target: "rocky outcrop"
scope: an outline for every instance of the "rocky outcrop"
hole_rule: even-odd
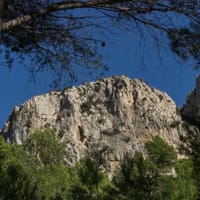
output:
[[[95,145],[102,147],[107,145],[112,149],[111,153],[107,156],[107,169],[112,171],[125,154],[129,154],[134,155],[135,151],[142,151],[145,155],[144,142],[152,139],[155,135],[159,135],[166,141],[172,145],[178,150],[180,143],[180,136],[186,134],[180,114],[179,110],[171,98],[167,94],[149,86],[140,79],[132,80],[125,76],[107,78],[76,87],[65,88],[63,91],[54,91],[50,93],[34,97],[18,107],[15,107],[6,124],[4,125],[2,133],[6,140],[11,143],[14,142],[20,144],[24,141],[28,134],[30,134],[37,128],[51,127],[56,129],[61,139],[66,143],[66,147],[70,153],[72,163],[76,162],[79,158],[83,156],[88,149]]]
[[[194,125],[200,126],[200,77],[199,75],[196,79],[196,84],[194,90],[188,95],[185,103],[182,109],[182,113],[184,117],[191,121],[191,123],[196,124]]]

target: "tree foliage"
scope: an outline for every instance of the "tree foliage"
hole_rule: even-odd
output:
[[[79,161],[72,170],[74,174],[75,180],[72,186],[72,188],[71,193],[73,198],[71,199],[78,199],[85,200],[89,199],[94,200],[110,200],[115,199],[114,192],[113,194],[114,188],[112,184],[109,180],[107,175],[106,174],[103,170],[106,161],[105,160],[106,155],[110,152],[111,152],[111,147],[110,149],[107,145],[102,147],[98,144],[93,144],[86,153],[87,156],[86,156]]]
[[[188,126],[188,124],[186,123],[187,126],[186,126],[188,134],[184,137],[182,139],[183,142],[187,144],[187,146],[183,146],[183,151],[189,155],[191,157],[193,165],[193,176],[195,180],[195,184],[197,187],[197,198],[195,199],[200,199],[200,128],[198,124],[195,124],[195,126]]]
[[[169,145],[165,142],[158,136],[157,136],[151,141],[146,143],[145,146],[147,149],[149,158],[161,169],[166,168],[172,167],[176,160],[177,159],[175,151],[172,146]]]
[[[41,129],[37,130],[27,138],[23,145],[25,152],[27,152],[27,156],[31,158],[34,162],[34,165],[38,166],[49,167],[59,164],[63,163],[64,159],[67,155],[67,153],[65,149],[65,144],[61,143],[57,136],[55,134],[55,130],[51,129],[49,129],[39,130]]]
[[[156,177],[158,176],[156,166],[152,163],[144,159],[143,155],[140,153],[136,153],[134,157],[135,158],[125,158],[125,159],[121,165],[121,167],[119,173],[113,180],[115,187],[116,185],[118,195],[120,198],[126,200],[131,199],[135,200],[139,199],[143,200],[147,199],[151,199],[151,193],[155,184]]]
[[[0,199],[6,200],[23,199],[25,200],[30,199],[46,200],[47,199],[55,199],[58,195],[62,196],[62,192],[68,188],[68,184],[69,178],[68,168],[64,164],[64,157],[65,149],[63,145],[59,141],[56,137],[54,131],[49,129],[43,130],[38,130],[30,136],[22,146],[6,144],[2,138],[0,138],[0,150],[1,154],[0,163],[1,163],[0,170],[0,184],[1,188],[0,193]]]
[[[23,145],[23,150],[25,151],[26,155],[29,159],[32,167],[32,178],[31,182],[35,184],[36,189],[35,194],[36,192],[37,199],[55,199],[57,195],[61,193],[64,189],[68,188],[68,180],[69,176],[67,167],[64,164],[64,159],[66,158],[67,154],[64,144],[60,142],[60,141],[55,133],[55,130],[47,128],[43,130],[37,130],[27,138]]]
[[[194,173],[194,164],[191,158],[188,159],[180,160],[176,163],[176,167],[177,177],[175,180],[175,184],[172,186],[174,186],[173,195],[174,199],[186,199],[184,200],[198,199],[198,186],[196,176]]]
[[[100,67],[107,68],[101,61],[101,56],[98,48],[106,46],[106,37],[114,32],[118,29],[133,32],[143,38],[151,37],[155,41],[158,46],[162,43],[169,45],[172,51],[177,55],[184,60],[191,58],[195,59],[198,67],[199,61],[199,27],[200,13],[199,15],[200,2],[197,0],[190,1],[186,0],[179,1],[169,0],[164,1],[158,0],[99,0],[80,0],[76,1],[70,0],[32,0],[28,1],[20,0],[0,0],[0,22],[1,44],[6,48],[2,48],[8,65],[12,67],[12,62],[16,55],[23,58],[28,55],[33,64],[29,69],[32,73],[44,71],[49,71],[56,75],[56,81],[60,80],[64,77],[69,77],[76,80],[77,74],[76,69],[81,66],[85,66],[90,70]]]
[[[63,160],[66,151],[63,145],[57,137],[54,130],[48,129],[38,130],[30,136],[28,138],[23,145],[11,145],[6,143],[2,137],[0,137],[0,200],[30,200],[34,199],[43,200],[132,200],[185,200],[198,199],[197,183],[193,174],[193,159],[176,160],[174,149],[167,144],[159,137],[154,138],[153,141],[147,143],[147,151],[151,154],[146,158],[140,153],[136,152],[134,158],[125,156],[118,171],[114,175],[113,179],[109,180],[103,169],[103,157],[109,148],[105,147],[96,149],[74,165],[70,167],[63,164]],[[176,175],[169,174],[170,167],[175,169]],[[154,159],[160,158],[161,154],[164,158],[162,159]]]
[[[147,200],[176,200],[183,199],[187,200],[196,198],[196,189],[195,181],[193,176],[193,165],[191,160],[187,160],[179,161],[176,160],[176,154],[173,148],[163,141],[160,137],[156,136],[152,141],[146,143],[148,154],[149,157],[145,159],[141,153],[136,153],[134,158],[125,158],[121,165],[120,169],[114,178],[113,182],[116,188],[116,192],[120,200],[140,200],[138,199]],[[171,173],[171,169],[176,168],[176,174]]]
[[[94,160],[90,159],[89,157],[85,157],[78,162],[73,170],[74,172],[74,177],[76,177],[74,182],[72,185],[71,196],[72,194],[72,199],[76,200],[80,199],[81,200],[89,200],[87,199],[94,200],[104,200],[108,199],[112,200],[112,195],[110,195],[110,192],[113,191],[113,187],[107,176],[100,167],[97,166]]]
[[[31,176],[32,172],[31,170],[31,166],[24,152],[21,147],[14,145],[13,146],[6,143],[5,142],[1,136],[0,138],[0,155],[1,153],[0,160],[0,189],[1,187],[0,194],[0,199],[25,199],[29,198],[30,199],[34,199],[35,195],[34,194],[34,185],[32,185],[31,180]]]

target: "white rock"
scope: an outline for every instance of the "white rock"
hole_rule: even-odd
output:
[[[55,128],[61,137],[62,140],[66,142],[66,147],[69,151],[73,162],[75,162],[87,152],[85,151],[97,143],[100,146],[108,145],[112,150],[112,155],[109,156],[109,164],[111,172],[114,167],[124,155],[128,153],[134,155],[135,150],[145,153],[144,146],[144,142],[152,139],[155,135],[159,135],[168,142],[178,149],[180,142],[180,135],[186,133],[181,124],[181,117],[175,104],[171,98],[165,93],[150,87],[142,81],[138,79],[132,80],[125,76],[118,76],[104,79],[76,87],[67,88],[60,92],[51,92],[51,93],[34,97],[26,102],[19,108],[15,108],[8,121],[5,125],[2,131],[3,135],[8,142],[16,142],[20,144],[24,141],[28,134],[31,134],[35,129],[49,126]],[[200,95],[200,91],[198,91],[197,96]],[[200,107],[200,103],[197,105]]]

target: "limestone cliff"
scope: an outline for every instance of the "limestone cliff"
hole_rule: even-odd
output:
[[[198,125],[200,125],[200,77],[199,75],[196,79],[196,84],[194,89],[188,96],[184,105],[182,109],[182,113],[184,117],[191,121],[191,123]]]
[[[178,150],[180,143],[180,136],[186,134],[180,114],[179,110],[171,98],[167,94],[149,86],[140,79],[132,80],[125,76],[107,78],[76,87],[65,88],[63,91],[54,91],[48,94],[36,96],[29,100],[19,107],[15,107],[4,127],[2,132],[7,141],[11,143],[14,142],[21,144],[29,134],[38,128],[48,127],[52,127],[56,129],[58,134],[65,143],[67,148],[70,153],[72,163],[78,160],[92,146],[98,144],[98,146],[109,146],[112,150],[107,159],[107,169],[111,171],[124,155],[128,153],[134,155],[134,151],[141,151],[145,153],[144,146],[144,142],[151,139],[156,135],[160,135],[163,139],[171,144]]]

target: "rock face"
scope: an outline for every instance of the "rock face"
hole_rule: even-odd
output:
[[[184,105],[182,109],[182,114],[187,118],[197,125],[200,125],[200,77],[199,75],[196,79],[196,83],[195,88],[188,96]]]
[[[125,76],[107,78],[94,82],[88,83],[79,87],[66,88],[62,91],[57,91],[47,94],[34,97],[19,107],[15,107],[9,119],[5,125],[2,132],[5,139],[10,143],[14,142],[21,144],[29,134],[38,128],[51,127],[56,129],[58,134],[65,143],[67,148],[70,153],[72,163],[76,162],[79,158],[83,156],[88,149],[95,145],[102,146],[108,146],[113,150],[107,157],[107,169],[112,171],[125,154],[129,154],[134,155],[135,151],[141,151],[145,154],[144,142],[152,139],[155,135],[159,135],[166,141],[178,149],[180,142],[180,135],[187,133],[182,124],[183,124],[179,111],[172,99],[166,94],[149,86],[139,79],[132,80]]]

